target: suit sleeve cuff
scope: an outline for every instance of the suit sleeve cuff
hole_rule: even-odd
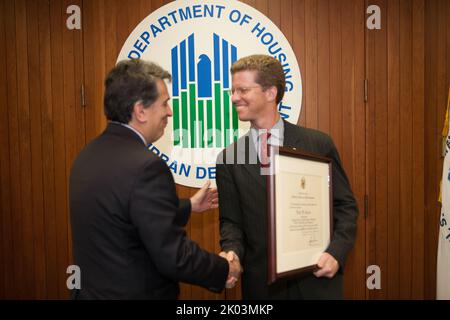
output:
[[[217,265],[215,272],[214,272],[217,276],[214,281],[214,282],[208,289],[213,292],[220,293],[225,287],[229,272],[229,264],[227,260],[216,255],[215,259],[221,259],[218,261],[220,261]]]

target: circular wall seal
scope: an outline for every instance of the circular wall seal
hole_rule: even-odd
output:
[[[173,116],[161,138],[148,147],[167,162],[176,183],[190,187],[200,187],[208,179],[215,182],[215,163],[218,153],[248,131],[250,123],[239,121],[230,99],[231,79],[229,68],[238,58],[254,54],[266,54],[277,58],[283,66],[286,78],[286,90],[284,99],[278,106],[281,117],[296,125],[300,114],[302,97],[302,85],[299,67],[292,49],[283,34],[265,15],[253,8],[239,1],[221,0],[208,1],[194,0],[178,0],[165,5],[152,13],[139,23],[126,40],[116,62],[126,59],[142,59],[157,63],[172,74],[172,82],[167,85],[172,98]]]

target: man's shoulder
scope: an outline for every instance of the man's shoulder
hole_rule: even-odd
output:
[[[106,132],[105,131],[86,145],[76,158],[76,163],[82,165],[89,165],[93,164],[100,165],[103,163],[107,162],[109,167],[123,168],[121,170],[134,170],[140,167],[144,167],[159,162],[165,162],[153,152],[147,148],[144,144],[137,140],[126,136],[111,134]]]
[[[331,137],[326,133],[316,129],[307,128],[292,124],[286,122],[284,137],[285,135],[284,144],[285,146],[296,147],[304,150],[305,151],[322,155],[328,155],[334,148],[334,144]]]
[[[315,129],[301,126],[287,122],[285,122],[285,134],[291,134],[293,133],[297,136],[301,136],[319,140],[330,140],[331,138],[328,134],[322,131]]]
[[[322,131],[316,129],[308,128],[296,125],[290,123],[286,123],[285,132],[285,144],[299,147],[304,148],[311,152],[318,153],[327,153],[334,147],[334,143],[330,135]]]

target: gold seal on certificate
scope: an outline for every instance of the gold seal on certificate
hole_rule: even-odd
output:
[[[280,148],[278,153],[274,155],[271,161],[273,168],[272,174],[267,176],[268,182],[268,251],[269,256],[268,283],[272,283],[281,278],[301,275],[313,271],[320,256],[330,244],[332,228],[331,160],[326,158],[288,148]]]

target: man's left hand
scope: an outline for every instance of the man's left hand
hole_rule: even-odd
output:
[[[207,181],[200,190],[195,193],[190,199],[191,203],[191,208],[193,212],[201,212],[212,209],[218,208],[218,195],[217,188],[209,188],[211,182]]]
[[[333,278],[334,276],[337,272],[339,268],[339,264],[335,258],[333,256],[326,252],[324,252],[319,259],[318,264],[317,262],[318,270],[314,272],[314,275],[319,278],[322,277]]]

